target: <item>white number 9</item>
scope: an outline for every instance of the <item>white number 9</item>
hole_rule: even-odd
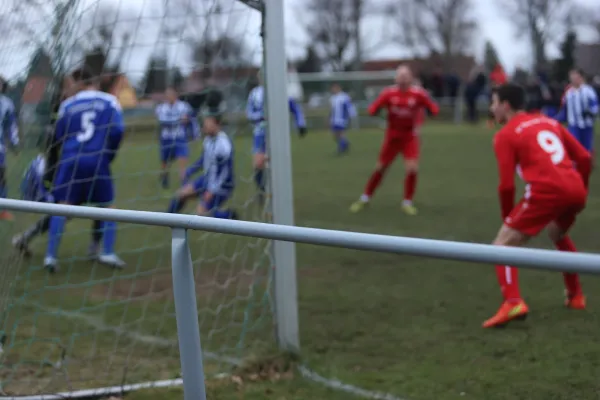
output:
[[[542,131],[538,133],[537,138],[538,143],[543,150],[550,155],[551,160],[554,165],[558,164],[562,162],[565,156],[565,150],[562,142],[556,134],[550,131]]]
[[[82,114],[81,119],[81,125],[82,131],[76,135],[77,142],[83,143],[89,141],[93,136],[95,132],[95,126],[94,121],[96,117],[96,111],[87,111]]]

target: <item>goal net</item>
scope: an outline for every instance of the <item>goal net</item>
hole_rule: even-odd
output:
[[[7,137],[0,147],[5,154],[8,198],[21,198],[20,183],[29,163],[39,155],[41,139],[48,131],[56,99],[73,88],[64,77],[72,70],[83,65],[101,77],[102,89],[118,97],[124,110],[127,134],[112,168],[116,190],[117,208],[164,212],[179,185],[177,161],[170,166],[170,186],[162,188],[157,124],[154,109],[169,87],[175,87],[196,110],[201,121],[206,94],[213,90],[223,92],[225,129],[234,140],[237,188],[229,204],[246,220],[269,221],[269,200],[260,201],[253,178],[251,129],[244,114],[246,99],[262,64],[261,13],[237,0],[181,0],[143,1],[105,0],[55,0],[44,2],[6,0],[0,8],[0,74],[9,82],[5,96],[12,99],[17,110],[21,142],[20,155],[11,154]],[[123,270],[110,269],[89,258],[88,247],[93,240],[93,221],[77,220],[67,221],[58,256],[60,269],[52,275],[42,267],[48,236],[42,231],[30,240],[30,258],[14,247],[14,238],[40,219],[42,215],[17,214],[0,222],[0,397],[55,395],[80,397],[121,392],[146,381],[158,387],[178,383],[180,364],[172,290],[169,229],[119,224],[115,251],[128,264]],[[274,340],[270,284],[272,267],[270,241],[201,232],[190,232],[198,298],[198,310],[207,376],[226,373],[237,363],[273,350]],[[201,154],[202,140],[188,142],[191,163]],[[194,213],[195,206],[184,211]]]

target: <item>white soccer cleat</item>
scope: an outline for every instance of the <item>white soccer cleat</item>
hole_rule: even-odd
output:
[[[48,270],[51,274],[57,272],[58,268],[58,262],[56,258],[48,256],[47,255],[44,259],[44,268]]]
[[[98,255],[98,262],[114,268],[121,269],[125,267],[126,263],[115,254],[114,253],[112,254],[102,254]]]

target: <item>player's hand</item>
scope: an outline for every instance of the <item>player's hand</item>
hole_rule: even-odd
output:
[[[307,133],[307,129],[306,127],[303,127],[299,128],[299,133],[300,137],[304,137]]]

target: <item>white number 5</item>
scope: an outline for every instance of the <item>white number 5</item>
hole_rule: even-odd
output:
[[[551,160],[554,165],[558,164],[562,162],[565,156],[565,150],[562,142],[556,134],[550,131],[542,131],[538,133],[537,138],[538,143],[542,149],[550,155]]]
[[[96,111],[87,111],[82,114],[81,119],[81,125],[82,131],[77,134],[76,138],[79,142],[83,143],[89,141],[93,136],[95,132],[95,126],[94,121],[96,117]]]

